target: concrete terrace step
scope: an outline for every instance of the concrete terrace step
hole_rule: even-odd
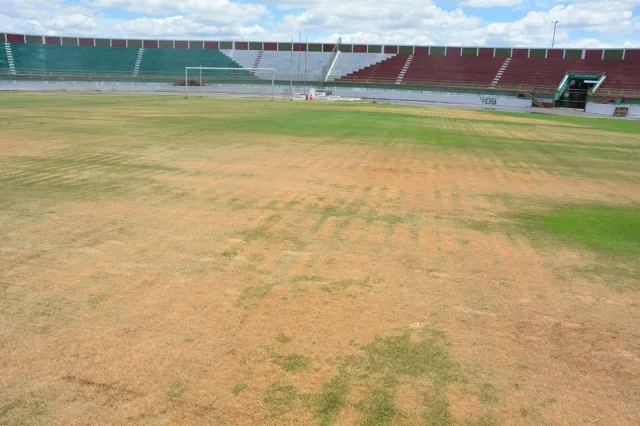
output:
[[[511,61],[511,57],[507,57],[499,69],[494,77],[490,86],[492,88],[494,88],[498,83],[502,77],[508,66]]]
[[[395,84],[401,84],[407,71],[409,68],[412,61],[414,57],[414,55],[409,55],[402,68],[396,80]]]
[[[144,52],[144,48],[139,48],[133,71],[133,76],[138,76]]]
[[[6,42],[5,43],[5,50],[9,67],[9,72],[12,76],[13,75],[17,74],[10,43]]]
[[[257,55],[254,63],[252,69],[251,74],[254,75],[255,75],[257,70],[259,67],[264,51],[260,50]]]

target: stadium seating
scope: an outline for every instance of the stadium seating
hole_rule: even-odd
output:
[[[629,61],[618,61],[595,59],[574,60],[566,59],[547,59],[513,58],[499,82],[503,84],[532,84],[546,86],[558,86],[567,72],[584,73],[606,73],[607,77],[602,87],[610,89],[640,89],[640,82],[637,77],[640,73],[640,64]]]
[[[196,66],[209,67],[242,68],[242,66],[218,50],[212,49],[175,49],[154,48],[150,49],[145,49],[140,65],[139,76],[169,75],[182,76],[185,72],[185,67],[198,67]],[[250,72],[235,72],[231,74],[220,71],[219,72],[207,71],[207,76],[216,75],[231,75],[239,77],[250,77]]]
[[[395,82],[399,75],[409,55],[403,54],[398,54],[378,63],[366,67],[357,71],[350,73],[343,77],[345,80],[357,80],[373,82]]]
[[[277,51],[264,51],[259,67],[276,69],[276,80],[283,80],[287,81],[291,78],[295,81],[301,80],[312,81],[320,81],[323,77],[323,69],[328,62],[331,56],[331,52],[295,52]],[[262,75],[258,74],[257,75],[262,78]]]
[[[504,61],[504,58],[484,57],[442,56],[430,56],[425,53],[415,54],[407,71],[404,76],[405,81],[457,82],[478,83],[486,83],[488,86],[492,81],[498,70]]]
[[[635,59],[630,58],[622,61],[603,61],[605,66],[604,69],[607,74],[606,79],[600,89],[617,89],[640,90],[640,58]]]
[[[524,93],[555,94],[566,72],[594,74],[606,73],[606,79],[598,90],[604,92],[602,96],[613,96],[621,90],[635,91],[623,95],[637,97],[640,90],[640,49],[550,49],[449,47],[439,46],[339,45],[343,51],[335,53],[336,45],[329,43],[280,43],[272,42],[102,39],[11,34],[0,34],[6,42],[0,50],[0,76],[15,75],[18,79],[61,77],[68,75],[134,79],[138,78],[167,80],[183,76],[186,66],[234,68],[238,71],[206,71],[206,77],[223,75],[231,78],[271,80],[271,71],[253,71],[257,68],[275,69],[275,80],[318,82],[325,77],[334,84],[357,84],[428,87],[446,87],[464,90],[498,90]],[[6,52],[11,51],[12,61]]]
[[[550,59],[516,58],[511,60],[500,81],[502,84],[532,84],[548,86],[557,86],[562,80],[565,74],[570,71],[593,72],[605,72],[603,61],[591,62],[587,62],[582,60]]]
[[[241,68],[252,69],[251,74],[257,78],[266,80],[270,80],[275,77],[272,72],[268,71],[257,70],[256,68],[261,68],[265,66],[262,63],[262,58],[265,52],[263,51],[237,50],[222,50],[220,51],[242,66]],[[285,79],[289,78],[288,72]]]
[[[16,68],[19,73],[30,73],[83,74],[99,73],[107,75],[113,73],[119,74],[124,73],[132,74],[138,49],[124,48],[90,47],[26,44],[11,43],[11,46]]]
[[[9,72],[9,66],[6,54],[4,43],[3,42],[0,46],[0,74],[8,74]]]
[[[328,80],[334,80],[348,74],[353,73],[363,68],[375,65],[394,56],[393,54],[375,53],[340,53],[337,57],[330,75],[328,76]]]
[[[275,69],[275,80],[288,81],[291,77],[295,81],[299,80],[318,81],[323,77],[323,69],[330,59],[331,53],[321,52],[314,52],[268,51],[229,50],[221,50],[225,55],[237,62],[244,68],[271,68]],[[254,74],[261,79],[271,79],[272,75],[270,71],[259,71]]]
[[[516,85],[526,85],[551,88],[557,87],[567,72],[582,73],[606,73],[606,79],[600,89],[627,89],[640,90],[640,54],[623,60],[583,59],[541,59],[521,57],[512,57],[509,64],[499,80],[500,86],[504,88]],[[402,79],[402,84],[427,86],[433,83],[441,85],[448,83],[461,83],[491,86],[492,81],[506,59],[498,57],[431,56],[424,52],[417,52],[413,57]],[[349,72],[336,82],[358,82],[389,84],[396,82],[409,55],[400,54],[353,72]]]
[[[221,52],[230,58],[237,63],[243,68],[253,68],[256,62],[259,51],[241,50],[221,50]]]

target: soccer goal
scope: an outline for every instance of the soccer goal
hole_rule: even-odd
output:
[[[273,101],[275,94],[275,68],[250,68],[208,67],[193,67],[185,67],[185,78],[184,82],[185,90],[185,96],[189,96],[190,87],[193,92],[202,94],[206,91],[206,87],[212,85],[227,85],[230,93],[262,94],[270,95]]]

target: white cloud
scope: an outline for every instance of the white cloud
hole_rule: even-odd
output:
[[[432,1],[408,0],[397,4],[381,0],[349,0],[336,4],[329,0],[301,0],[300,4],[307,8],[300,13],[287,15],[276,25],[280,31],[331,32],[325,40],[332,41],[339,36],[350,42],[410,44],[487,45],[516,45],[542,47],[550,46],[552,35],[552,20],[559,20],[556,37],[556,46],[571,42],[574,32],[584,31],[601,33],[607,38],[618,39],[620,44],[634,40],[633,31],[638,29],[638,18],[633,16],[632,6],[640,4],[640,0],[610,0],[603,2],[591,0],[575,0],[568,4],[557,4],[557,0],[536,0],[535,4],[549,3],[547,10],[524,11],[525,15],[521,18],[510,22],[484,22],[464,7],[519,6],[529,5],[534,0],[462,0],[454,10],[444,10]],[[280,8],[296,7],[297,3],[290,0],[273,0]]]
[[[78,14],[86,16],[90,16],[95,12],[92,8],[79,4],[71,4],[67,3],[63,0],[31,0],[27,1],[17,0],[0,0],[0,9],[1,13],[9,17],[27,20],[45,20],[67,15]]]
[[[435,30],[452,27],[473,28],[479,24],[480,19],[466,14],[459,8],[452,11],[446,11],[432,3],[416,0],[406,0],[402,2],[395,3],[379,0],[347,0],[337,4],[331,1],[317,1],[306,10],[296,15],[288,14],[275,26],[281,31],[302,31],[343,33],[346,37],[355,38],[356,34],[375,34],[382,39],[390,37],[396,39],[403,34],[412,38],[429,38],[429,34]]]
[[[386,0],[205,0],[79,0],[0,0],[0,32],[22,32],[34,34],[82,35],[147,38],[185,38],[290,40],[292,33],[302,32],[311,41],[335,41],[339,37],[350,43],[426,44],[550,47],[554,19],[559,21],[556,37],[556,46],[579,47],[581,42],[586,47],[637,46],[640,42],[640,18],[634,11],[640,0],[459,0],[408,0],[393,2]],[[514,19],[497,19],[492,16],[512,16],[516,13],[521,17]],[[502,15],[505,6],[513,8],[509,14]],[[136,19],[128,18],[133,13]]]
[[[100,31],[93,9],[77,4],[68,4],[60,0],[35,0],[27,2],[19,0],[0,0],[0,31],[13,32],[21,32],[39,35],[49,35],[61,33],[76,36],[93,34]]]
[[[231,39],[260,39],[265,37],[268,33],[265,29],[258,25],[247,27],[238,24],[227,26],[206,25],[188,18],[181,16],[174,16],[166,18],[140,18],[116,24],[117,31],[125,36],[135,37],[176,38],[187,36],[199,38],[216,36]]]
[[[518,5],[523,3],[523,0],[465,0],[460,2],[462,5],[470,7],[479,8],[483,8],[499,6],[505,7]]]
[[[529,11],[523,18],[510,22],[496,22],[468,31],[455,31],[447,35],[448,40],[457,40],[466,45],[472,44],[498,46],[550,47],[553,33],[553,21],[558,21],[555,42],[555,47],[580,47],[579,42],[585,43],[582,47],[609,47],[634,44],[633,38],[638,26],[638,18],[633,16],[632,6],[640,3],[640,0],[612,0],[604,2],[596,2],[592,0],[574,0],[574,4],[556,5],[545,11]],[[604,42],[598,37],[572,37],[572,33],[588,32],[599,34],[604,38],[618,40],[616,43]]]
[[[104,9],[115,9],[133,12],[140,12],[153,15],[164,15],[174,13],[195,17],[202,22],[226,23],[231,24],[239,22],[255,21],[269,14],[268,8],[262,4],[239,3],[226,0],[183,0],[179,1],[173,0],[95,0],[90,4],[94,7]]]
[[[349,43],[378,44],[376,43],[401,45],[405,44],[428,45],[437,44],[436,40],[430,37],[428,33],[421,33],[411,29],[407,29],[388,34],[382,38],[379,33],[374,33],[360,32],[343,35],[336,33],[321,38],[315,41],[329,42],[333,43],[341,36],[343,43]],[[407,43],[406,40],[414,40],[410,43]]]
[[[0,28],[4,31],[10,33],[20,33],[37,34],[40,30],[38,26],[30,22],[24,20],[11,17],[0,13]]]
[[[34,23],[44,28],[47,33],[55,33],[59,31],[67,33],[71,35],[80,35],[91,34],[100,29],[99,28],[95,18],[81,14],[75,13],[68,15],[57,15],[45,20],[36,21]]]

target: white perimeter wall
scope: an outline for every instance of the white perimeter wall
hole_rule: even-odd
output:
[[[185,93],[185,86],[176,86],[166,83],[111,82],[44,82],[0,80],[0,91],[62,91],[118,93]],[[213,84],[201,87],[188,86],[187,94],[195,96],[204,93],[217,93],[271,95],[272,91],[271,84],[254,85],[250,84]],[[274,95],[279,96],[290,92],[289,87],[276,85],[274,89]]]
[[[623,104],[619,105],[609,104],[603,104],[591,102],[587,102],[585,111],[588,113],[593,114],[609,116],[613,116],[616,107],[625,107],[629,108],[628,116],[633,117],[640,117],[640,105],[634,104]]]
[[[527,108],[532,107],[532,101],[529,99],[520,99],[516,97],[470,94],[439,92],[391,90],[376,90],[360,88],[348,88],[336,87],[332,89],[334,95],[349,97],[397,100],[407,100],[424,102],[443,103],[470,105],[476,105],[488,108]]]
[[[378,99],[456,104],[480,106],[486,108],[528,108],[532,106],[531,100],[513,97],[470,94],[466,94],[396,90],[372,90],[360,88],[354,89],[339,87],[327,87],[337,96],[362,98],[367,99]],[[91,91],[133,93],[156,92],[170,92],[185,93],[185,87],[175,86],[165,83],[109,82],[41,82],[0,80],[0,90],[49,91]],[[265,96],[271,96],[272,86],[268,84],[259,85],[243,84],[216,84],[202,87],[188,87],[188,93],[195,96],[201,92],[206,93],[255,94]],[[279,96],[286,96],[291,92],[287,85],[276,85],[274,95]]]

